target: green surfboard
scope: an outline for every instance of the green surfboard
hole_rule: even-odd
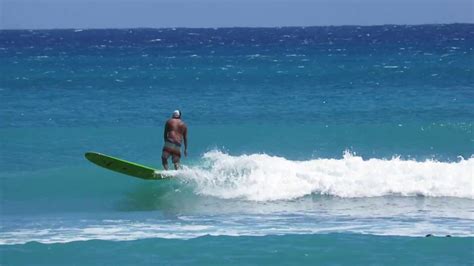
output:
[[[152,180],[157,180],[166,178],[168,177],[164,176],[155,169],[135,163],[127,161],[117,158],[99,153],[93,152],[86,152],[85,155],[86,159],[93,163],[109,170],[136,177],[143,179]]]

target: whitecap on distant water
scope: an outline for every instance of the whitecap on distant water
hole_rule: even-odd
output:
[[[248,55],[245,57],[252,59],[257,58],[262,56],[259,54],[250,54],[252,55]]]
[[[287,54],[284,56],[289,57],[304,57],[307,55],[303,54]]]

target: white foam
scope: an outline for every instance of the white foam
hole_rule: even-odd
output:
[[[352,233],[378,235],[411,236],[417,237],[432,234],[439,236],[450,235],[461,237],[472,237],[472,220],[458,220],[456,226],[449,223],[441,223],[436,219],[427,219],[417,222],[383,218],[375,219],[346,219],[340,216],[314,218],[310,217],[269,215],[262,216],[258,215],[230,216],[223,215],[205,219],[197,217],[180,217],[176,220],[150,220],[140,221],[122,220],[118,222],[108,221],[87,221],[85,225],[59,226],[51,225],[52,221],[47,224],[36,224],[37,228],[22,228],[0,232],[0,245],[24,244],[33,241],[43,243],[65,243],[77,241],[95,240],[124,241],[151,238],[174,239],[190,239],[208,235],[217,236],[253,236],[301,234]]]
[[[396,158],[388,159],[374,159],[364,160],[360,157],[346,152],[342,159],[317,159],[305,161],[294,161],[279,157],[260,154],[233,156],[217,151],[212,151],[203,155],[203,163],[198,166],[179,171],[177,174],[186,181],[195,183],[195,191],[199,194],[228,199],[237,198],[254,201],[289,200],[309,195],[314,193],[342,197],[371,197],[391,195],[416,196],[474,198],[473,180],[474,158],[462,159],[457,162],[441,162],[429,160],[421,162]]]

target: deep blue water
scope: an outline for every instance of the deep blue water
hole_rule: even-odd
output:
[[[464,265],[473,263],[474,207],[473,203],[474,139],[473,135],[474,101],[474,24],[447,25],[345,27],[177,29],[71,30],[0,30],[0,264],[147,264],[160,262],[168,264],[208,264],[216,260],[219,264],[271,264],[292,261],[296,264],[415,264]],[[180,108],[189,127],[189,158],[183,158],[184,169],[173,173],[174,179],[148,182],[100,169],[84,159],[84,152],[93,150],[159,168],[162,143],[162,126],[173,110]],[[427,234],[435,234],[436,238],[423,238]]]

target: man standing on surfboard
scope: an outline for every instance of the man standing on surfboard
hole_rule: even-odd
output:
[[[181,154],[181,142],[184,142],[184,155],[187,156],[187,127],[185,123],[181,120],[181,110],[175,110],[172,115],[172,118],[167,121],[165,125],[164,132],[164,146],[162,152],[162,162],[164,170],[168,170],[168,158],[172,155],[172,161],[174,165],[175,170],[179,169],[179,166]]]

